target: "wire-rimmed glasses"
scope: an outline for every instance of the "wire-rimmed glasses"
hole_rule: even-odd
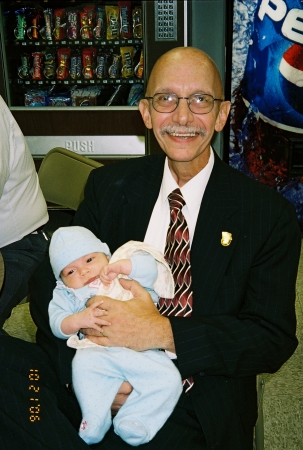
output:
[[[191,112],[195,114],[206,114],[212,111],[215,101],[223,101],[223,99],[215,98],[211,94],[197,93],[193,94],[188,97],[179,97],[174,93],[157,93],[150,97],[144,97],[147,99],[152,100],[152,105],[155,110],[160,113],[170,113],[176,110],[181,99],[185,99]]]

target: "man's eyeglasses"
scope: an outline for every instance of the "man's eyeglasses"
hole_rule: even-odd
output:
[[[162,113],[170,113],[176,110],[178,106],[180,99],[185,99],[191,112],[195,114],[206,114],[212,111],[215,101],[224,101],[221,99],[215,98],[209,94],[193,94],[188,97],[179,97],[174,93],[157,93],[152,97],[146,97],[144,98],[152,100],[153,107],[157,112]]]

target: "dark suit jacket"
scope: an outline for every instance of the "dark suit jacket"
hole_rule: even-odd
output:
[[[198,217],[191,252],[194,304],[192,318],[171,318],[180,371],[183,378],[194,375],[195,384],[190,393],[194,407],[206,437],[209,448],[231,450],[242,447],[235,445],[238,429],[247,430],[249,440],[257,415],[256,388],[256,374],[276,371],[293,353],[297,345],[294,303],[295,299],[295,286],[301,239],[294,207],[279,194],[231,168],[216,156],[214,167],[205,192]],[[92,171],[85,190],[85,199],[76,213],[74,224],[84,226],[91,230],[114,251],[121,245],[130,240],[143,240],[160,187],[163,173],[164,156],[158,155],[124,161]],[[63,383],[70,382],[70,362],[73,354],[63,341],[57,340],[52,336],[47,323],[46,306],[37,305],[38,299],[32,307],[32,314],[39,327],[37,341],[51,354]],[[222,230],[232,233],[232,242],[228,247],[221,244]]]

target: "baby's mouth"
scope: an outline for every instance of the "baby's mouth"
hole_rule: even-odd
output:
[[[93,282],[97,279],[97,276],[91,278],[84,284],[87,285]]]

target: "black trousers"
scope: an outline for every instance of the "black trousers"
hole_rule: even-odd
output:
[[[63,386],[59,384],[55,371],[48,356],[38,345],[5,335],[3,331],[0,335],[0,365],[1,369],[0,390],[0,448],[7,450],[42,450],[46,449],[55,450],[86,450],[90,448],[97,450],[125,450],[133,448],[117,437],[112,428],[107,434],[102,442],[89,447],[78,435],[78,429],[81,419],[81,413],[75,397]],[[142,446],[148,450],[207,450],[206,442],[200,425],[192,408],[190,399],[183,393],[176,408],[168,420],[152,441]]]

